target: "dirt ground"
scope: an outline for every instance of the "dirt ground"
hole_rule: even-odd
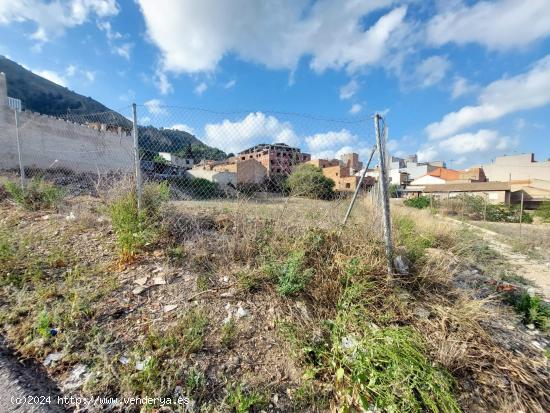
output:
[[[503,223],[473,223],[462,223],[473,229],[499,253],[507,260],[511,268],[519,275],[534,283],[535,287],[546,300],[550,302],[550,225],[523,224],[520,234],[519,224]]]

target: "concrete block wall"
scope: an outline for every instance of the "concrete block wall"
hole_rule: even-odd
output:
[[[133,142],[132,137],[124,132],[117,133],[93,129],[84,125],[74,123],[58,118],[22,110],[19,114],[19,132],[23,162],[25,167],[45,169],[50,168],[54,169],[61,168],[79,172],[103,173],[108,172],[132,172],[134,163],[133,156]],[[0,169],[19,169],[18,160],[14,111],[7,106],[5,82],[5,77],[0,75]]]

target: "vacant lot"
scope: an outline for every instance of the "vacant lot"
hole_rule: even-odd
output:
[[[487,229],[501,235],[503,240],[508,243],[518,252],[524,253],[535,258],[539,258],[550,261],[550,224],[523,224],[520,228],[520,224],[512,223],[482,222],[471,222],[471,223]]]
[[[545,411],[550,385],[544,353],[545,339],[538,333],[528,334],[510,308],[478,297],[476,290],[458,288],[456,278],[483,276],[469,264],[480,257],[476,235],[435,220],[427,213],[396,208],[393,216],[396,251],[410,262],[409,274],[387,275],[377,210],[361,199],[350,224],[342,230],[339,225],[348,203],[302,199],[161,202],[163,189],[150,187],[145,194],[144,209],[138,214],[132,194],[121,189],[98,197],[62,199],[48,209],[25,209],[8,197],[0,206],[0,318],[3,336],[24,356],[39,359],[67,394],[108,397],[188,397],[193,411],[207,412],[373,410],[407,412]],[[171,404],[172,411],[184,411],[184,406]],[[143,409],[158,412],[158,404]],[[123,406],[137,412],[142,406]],[[94,406],[95,411],[103,411],[105,406]]]

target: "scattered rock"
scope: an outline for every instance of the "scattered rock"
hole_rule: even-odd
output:
[[[127,357],[123,356],[122,356],[120,358],[119,356],[119,361],[121,364],[126,365],[129,363],[129,359]]]
[[[416,307],[414,310],[414,314],[419,317],[424,319],[428,319],[431,313],[430,312],[430,311],[422,307]]]
[[[342,348],[348,350],[356,348],[358,344],[357,340],[353,337],[351,336],[347,336],[342,338],[341,343]]]
[[[138,286],[132,290],[132,294],[137,295],[139,295],[145,291],[150,287],[146,286]]]
[[[531,330],[534,330],[535,328],[534,324],[527,324],[526,327]]]
[[[77,364],[73,369],[70,374],[67,380],[63,384],[63,390],[74,390],[83,386],[89,375],[87,366],[82,364]]]
[[[176,309],[179,306],[176,304],[172,304],[174,305],[165,305],[163,308],[164,313],[167,313]]]
[[[135,365],[135,369],[139,371],[140,371],[144,370],[145,366],[145,365],[147,362],[147,360],[142,360],[144,361],[136,361]]]
[[[62,353],[56,352],[55,353],[51,353],[47,355],[43,363],[46,366],[48,366],[55,362],[56,362],[62,359],[63,355]]]
[[[153,280],[153,284],[156,285],[163,285],[167,284],[165,279],[162,277],[155,277]]]
[[[394,267],[398,273],[398,274],[403,275],[407,275],[409,274],[410,266],[410,262],[405,256],[399,255],[394,258]]]
[[[220,296],[222,298],[230,298],[234,296],[234,293],[232,292],[223,292],[225,293],[221,293]]]
[[[76,217],[73,211],[72,211],[64,218],[69,221],[73,221],[77,218]]]
[[[143,286],[147,283],[148,279],[148,276],[144,276],[146,277],[137,278],[139,279],[134,280],[134,283],[139,284],[137,285]]]
[[[239,305],[235,313],[235,317],[238,319],[245,317],[246,317],[249,315],[249,311],[245,309],[241,306]]]

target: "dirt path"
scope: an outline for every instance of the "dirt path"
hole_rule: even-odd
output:
[[[533,282],[537,290],[546,300],[550,301],[550,261],[546,260],[536,260],[514,251],[510,245],[502,240],[504,237],[496,232],[465,222],[460,221],[449,218],[451,221],[459,223],[473,229],[496,251],[503,255],[515,269],[516,273]]]
[[[0,413],[66,413],[68,411],[57,403],[57,399],[58,391],[56,387],[42,371],[32,364],[24,364],[20,363],[10,350],[6,348],[0,337]]]

